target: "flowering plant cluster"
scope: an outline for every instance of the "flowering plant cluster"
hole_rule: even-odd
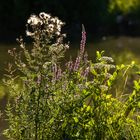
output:
[[[79,139],[90,140],[110,140],[125,139],[129,140],[136,139],[140,139],[140,118],[139,113],[140,103],[139,105],[140,97],[139,93],[140,91],[140,80],[134,80],[134,88],[129,95],[115,97],[115,91],[117,91],[117,87],[115,87],[118,77],[122,78],[121,72],[125,76],[128,70],[134,67],[134,63],[128,66],[123,65],[119,66],[114,65],[112,57],[103,56],[103,52],[97,52],[97,59],[94,63],[88,59],[88,55],[85,51],[86,33],[83,24],[82,27],[82,37],[79,51],[75,60],[71,60],[61,67],[61,59],[64,58],[65,51],[69,48],[68,45],[63,43],[64,35],[60,33],[63,23],[58,18],[54,18],[45,13],[40,13],[39,16],[33,14],[27,21],[27,36],[30,36],[33,40],[32,49],[28,50],[25,45],[25,44],[21,38],[19,39],[21,52],[16,52],[16,48],[9,52],[14,58],[16,69],[10,64],[7,70],[9,74],[4,80],[5,84],[8,88],[11,96],[8,101],[6,113],[9,126],[4,132],[4,134],[8,139],[13,140],[75,140]],[[20,80],[20,84],[16,83]]]
[[[43,35],[42,34],[38,34],[38,31],[43,31],[44,33],[48,34],[49,37],[53,37],[55,35],[60,36],[61,30],[62,25],[64,25],[64,23],[56,17],[54,18],[50,16],[50,15],[43,12],[38,15],[40,16],[35,15],[31,15],[29,19],[27,21],[27,27],[28,27],[32,28],[31,29],[31,31],[27,28],[26,33],[29,36],[35,36],[35,34],[39,35]],[[42,30],[41,29],[42,27]]]

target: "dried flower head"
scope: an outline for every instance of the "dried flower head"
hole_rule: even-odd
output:
[[[54,38],[55,36],[59,37],[63,37],[64,39],[65,35],[66,34],[61,34],[61,29],[64,24],[63,22],[56,17],[52,17],[52,16],[44,12],[41,12],[38,16],[36,15],[31,15],[29,19],[27,21],[27,26],[26,35],[31,37],[35,39],[37,36],[38,34],[39,36],[41,31],[42,34],[40,35],[42,35],[46,36],[47,34],[47,38]]]
[[[27,21],[28,24],[32,26],[40,24],[41,26],[42,24],[42,22],[40,18],[35,15],[31,15],[29,19]]]
[[[39,17],[42,19],[46,19],[44,20],[51,18],[51,15],[48,14],[44,12],[41,12],[39,15]]]

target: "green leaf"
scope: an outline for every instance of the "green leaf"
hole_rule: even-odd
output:
[[[138,92],[140,89],[140,85],[139,81],[136,81],[135,79],[134,83],[134,87]]]
[[[79,121],[77,117],[73,117],[74,120],[77,124],[78,122]]]
[[[86,111],[89,112],[91,108],[90,106],[87,106]]]

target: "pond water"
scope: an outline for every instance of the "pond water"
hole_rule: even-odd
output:
[[[90,59],[94,59],[97,50],[105,50],[105,55],[111,56],[115,59],[116,63],[129,63],[133,60],[137,62],[136,63],[140,64],[140,38],[124,37],[117,37],[119,38],[111,37],[103,37],[102,40],[90,43],[87,43],[86,50],[87,51],[90,58]],[[8,54],[8,50],[18,46],[19,45],[11,44],[0,44],[0,109],[3,111],[5,107],[6,99],[4,96],[4,90],[2,86],[1,87],[1,82],[4,75],[4,70],[6,67],[9,61],[12,61],[11,58]],[[79,44],[72,44],[67,54],[68,58],[71,55],[75,56],[79,47]],[[6,123],[4,121],[0,120],[0,133],[6,127]],[[6,140],[1,135],[0,140]]]

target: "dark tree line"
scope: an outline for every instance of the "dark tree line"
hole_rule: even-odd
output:
[[[71,1],[65,0],[1,0],[0,9],[0,38],[1,40],[8,39],[14,39],[24,32],[27,19],[30,15],[34,13],[37,14],[40,12],[44,11],[45,12],[50,13],[54,16],[58,16],[59,18],[67,23],[65,29],[71,37],[76,38],[81,29],[81,24],[84,24],[89,34],[93,34],[95,35],[100,34],[113,33],[113,30],[112,30],[115,26],[115,19],[118,11],[110,13],[108,9],[109,7],[109,0],[87,0],[89,1],[83,0],[69,0]]]

